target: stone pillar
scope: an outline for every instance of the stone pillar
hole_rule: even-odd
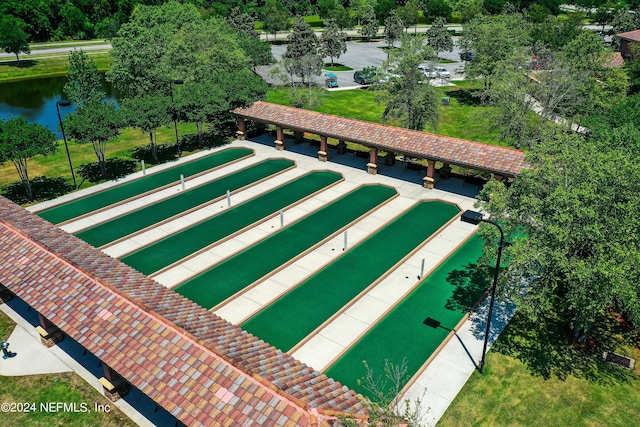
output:
[[[395,153],[393,152],[388,152],[386,156],[385,157],[385,165],[390,166],[396,165],[395,164],[396,159],[395,157]]]
[[[370,158],[369,162],[373,164],[377,164],[377,149],[375,148],[371,148],[369,154],[370,154]]]
[[[427,170],[427,177],[434,178],[435,172],[435,161],[431,160],[427,160],[427,165],[428,163]]]
[[[283,128],[279,126],[277,126],[276,129],[276,139],[280,141],[284,141],[284,135]]]
[[[320,150],[319,152],[318,150],[318,155],[319,161],[324,162],[326,162],[328,159],[328,153],[324,151]]]
[[[374,175],[377,174],[377,165],[374,163],[368,163],[367,166],[367,172]]]
[[[275,146],[276,150],[281,151],[283,151],[285,148],[284,142],[281,140],[277,139],[275,142]]]
[[[429,189],[434,189],[435,187],[435,179],[431,177],[425,176],[423,179],[423,187]]]
[[[40,336],[41,342],[49,348],[54,346],[63,340],[64,335],[60,329],[47,319],[39,313],[38,314],[40,326],[35,327]]]
[[[246,128],[245,119],[240,117],[237,118],[237,123],[238,131],[245,133],[246,132]]]
[[[336,147],[337,149],[337,153],[340,154],[345,154],[347,150],[347,146],[344,140],[339,140],[339,141]]]
[[[294,131],[294,140],[295,144],[299,144],[303,142],[303,136],[304,136],[303,132],[299,131]]]
[[[439,177],[442,179],[449,179],[451,175],[451,169],[450,165],[445,163],[440,169],[439,172]]]
[[[328,150],[328,144],[327,140],[328,140],[327,136],[322,136],[321,134],[320,139],[320,150],[323,151],[327,152]]]
[[[103,387],[103,393],[110,401],[115,402],[128,393],[129,387],[124,379],[109,367],[103,363],[104,377],[99,378],[99,381]]]

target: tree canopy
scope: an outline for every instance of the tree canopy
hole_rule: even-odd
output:
[[[29,37],[25,30],[26,24],[21,19],[8,15],[0,17],[0,44],[5,52],[15,54],[18,61],[20,61],[19,54],[23,53],[30,54],[30,48],[28,42]]]
[[[0,119],[0,165],[10,160],[14,165],[25,188],[26,193],[29,200],[34,200],[34,194],[29,178],[27,160],[37,155],[41,155],[46,156],[53,153],[57,150],[57,143],[54,133],[42,125],[27,122],[24,117],[18,117],[5,120]]]

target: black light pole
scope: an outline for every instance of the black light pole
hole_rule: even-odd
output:
[[[74,187],[75,189],[79,188],[77,186],[76,179],[73,168],[69,150],[67,140],[62,121],[59,107],[61,106],[66,107],[70,106],[71,102],[67,100],[60,100],[56,102],[56,106],[59,120],[60,126],[62,132],[67,156],[68,160],[73,181]]]
[[[175,133],[176,137],[176,144],[178,152],[178,156],[182,155],[181,154],[177,124],[177,113],[175,107],[174,99],[173,94],[173,85],[175,84],[182,85],[185,81],[181,79],[172,80],[172,81],[170,85],[170,90],[172,105],[174,124]]]
[[[504,243],[504,234],[502,228],[494,221],[483,219],[483,215],[480,213],[475,211],[467,210],[461,215],[461,221],[477,225],[481,222],[485,222],[493,225],[497,227],[500,233],[500,239],[499,243],[493,282],[486,329],[483,349],[482,358],[478,368],[479,372],[483,373],[488,342],[490,332],[490,328],[497,284],[501,260],[502,251]]]

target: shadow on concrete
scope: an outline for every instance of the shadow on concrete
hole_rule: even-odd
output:
[[[425,171],[406,170],[404,161],[396,160],[395,165],[390,166],[385,164],[383,159],[379,157],[378,166],[378,174],[404,181],[417,184],[422,187]],[[461,179],[452,177],[448,179],[437,179],[436,184],[436,189],[473,198],[479,193],[480,187],[473,184],[466,183]],[[365,158],[356,156],[351,152],[343,154],[338,154],[335,148],[330,147],[328,153],[329,163],[334,163],[355,168],[360,170],[366,174],[367,170],[368,156]],[[286,150],[295,153],[311,157],[318,158],[317,153],[320,149],[307,141],[296,144],[292,138],[285,137]],[[259,136],[249,138],[250,141],[261,144],[266,146],[275,147],[275,137],[266,133]],[[277,153],[274,147],[274,156]]]
[[[173,416],[157,404],[135,387],[129,384],[130,390],[122,399],[153,424],[159,426],[176,427],[184,425]],[[74,340],[65,334],[64,339],[56,345],[95,377],[99,378],[104,376],[103,365],[99,359]],[[5,303],[26,320],[30,324],[34,327],[39,326],[39,322],[38,313],[22,300],[15,295],[11,300]]]

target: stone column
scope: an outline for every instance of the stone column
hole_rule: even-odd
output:
[[[451,169],[450,165],[445,163],[440,169],[439,172],[439,177],[442,179],[449,179],[451,175]]]
[[[347,150],[347,146],[344,140],[339,140],[339,141],[337,145],[337,153],[340,154],[345,154]]]
[[[276,129],[276,139],[280,141],[284,141],[284,135],[283,128],[279,126],[277,126]]]
[[[276,150],[281,151],[283,151],[285,148],[284,142],[281,140],[277,139],[275,142],[275,146]]]
[[[99,381],[103,387],[103,393],[110,401],[115,402],[128,393],[129,389],[126,381],[118,374],[105,364],[103,364],[104,377],[99,378]]]
[[[60,329],[50,321],[38,312],[38,315],[40,326],[37,326],[36,329],[40,336],[41,342],[49,348],[54,346],[63,340],[64,335]]]
[[[427,158],[427,174],[423,179],[423,184],[424,188],[430,189],[434,189],[435,187],[435,177],[434,179],[435,171],[435,161],[433,160],[428,160]]]
[[[369,158],[370,156],[369,162],[367,165],[367,170],[369,174],[377,174],[377,149],[375,148],[371,148],[369,154]]]
[[[319,160],[325,163],[328,159],[328,147],[327,136],[320,135],[320,149],[318,152]]]
[[[245,129],[246,127],[244,118],[238,117],[237,120],[237,125],[238,129],[236,132],[236,139],[241,140],[245,140]]]

